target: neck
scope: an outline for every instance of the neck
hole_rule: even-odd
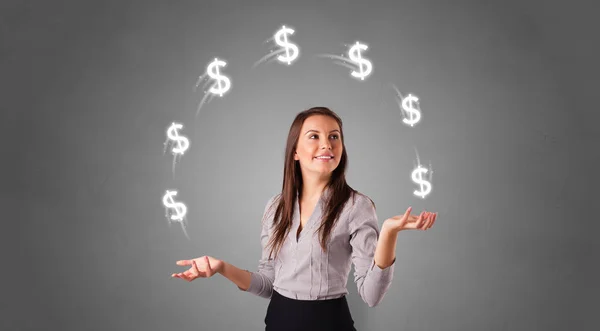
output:
[[[304,201],[311,201],[315,200],[319,198],[323,192],[327,184],[327,180],[317,179],[311,180],[303,180],[303,186],[302,193],[300,199]]]

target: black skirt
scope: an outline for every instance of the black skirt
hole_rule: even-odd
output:
[[[272,296],[267,309],[267,313],[265,319],[266,331],[356,331],[345,296],[339,298],[323,300],[303,300],[291,299],[284,296],[273,290]]]

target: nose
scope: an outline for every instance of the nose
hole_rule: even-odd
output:
[[[324,143],[321,144],[321,148],[324,149],[331,150],[331,143],[326,139]]]

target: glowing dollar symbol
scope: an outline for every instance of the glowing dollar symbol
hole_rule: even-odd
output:
[[[184,203],[179,202],[175,202],[172,197],[177,195],[177,191],[171,191],[167,190],[165,195],[163,198],[163,203],[165,207],[174,209],[174,214],[171,215],[171,220],[178,221],[182,221],[185,216],[187,212],[187,209]]]
[[[420,191],[415,190],[413,193],[417,196],[420,196],[421,198],[425,198],[425,196],[431,192],[431,185],[428,181],[423,179],[423,174],[428,172],[428,169],[425,168],[420,165],[414,170],[413,169],[412,176],[411,174],[412,179],[415,183],[420,185]],[[424,189],[424,186],[426,186],[426,189]]]
[[[216,83],[217,87],[211,87],[210,92],[214,94],[218,94],[222,97],[223,93],[224,93],[230,89],[231,83],[229,78],[225,76],[220,74],[219,67],[223,67],[226,66],[226,62],[216,59],[208,65],[207,70],[207,74],[213,79],[217,81]],[[225,85],[223,87],[221,82]]]
[[[403,122],[410,125],[411,127],[419,121],[421,117],[420,111],[412,106],[413,101],[414,103],[418,102],[418,98],[410,94],[405,98],[403,99],[402,103],[402,107],[408,114],[409,119],[405,118],[404,117]]]
[[[172,124],[167,131],[168,138],[175,142],[178,145],[172,149],[172,152],[176,154],[182,154],[188,149],[189,145],[189,140],[185,137],[179,135],[178,130],[182,128],[182,124],[176,123],[172,123]]]
[[[351,47],[348,54],[350,59],[356,63],[357,63],[359,68],[359,72],[353,71],[352,70],[351,75],[357,78],[361,78],[363,81],[365,77],[370,74],[372,70],[372,66],[371,62],[361,57],[361,50],[367,50],[368,46],[361,44],[357,41],[356,44]],[[363,63],[366,67],[366,70],[363,70]]]
[[[287,62],[289,66],[292,61],[298,57],[299,52],[299,48],[295,44],[288,42],[287,34],[294,34],[294,30],[284,26],[274,34],[274,38],[276,43],[280,46],[284,48],[286,52],[286,56],[282,55],[278,56],[278,60],[282,62]],[[290,50],[292,50],[292,54],[290,56]]]

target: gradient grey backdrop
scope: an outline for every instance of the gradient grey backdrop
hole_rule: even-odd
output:
[[[432,230],[399,233],[394,282],[380,305],[371,309],[358,297],[351,273],[348,299],[358,330],[598,330],[598,286],[597,194],[598,128],[591,115],[596,113],[598,39],[593,2],[492,1],[274,1],[270,2],[188,1],[29,1],[2,1],[0,65],[2,129],[5,144],[3,196],[1,330],[263,330],[268,300],[244,293],[221,275],[188,283],[169,276],[185,269],[175,265],[175,260],[210,255],[245,269],[256,270],[260,253],[260,221],[267,199],[281,190],[284,144],[290,124],[299,111],[318,105],[328,106],[343,117],[349,158],[348,184],[375,200],[380,223],[412,206],[417,213],[424,209],[440,212]],[[195,116],[201,95],[192,92],[196,80],[215,56],[228,61],[224,73],[232,79],[232,89],[223,99],[216,98]],[[252,70],[252,65],[271,49],[263,42],[284,24],[297,29],[292,38],[302,53],[291,67],[272,62]],[[373,73],[363,83],[349,77],[349,70],[315,55],[345,52],[343,45],[359,40],[370,45],[364,56],[374,63]],[[172,157],[162,154],[166,128],[173,121],[181,121],[192,146],[171,175]],[[168,227],[161,199],[167,188],[175,188],[188,207],[189,242],[178,225]],[[403,125],[390,84],[421,97],[422,121],[412,130]],[[433,192],[424,200],[414,197],[410,173],[416,162],[415,148],[424,164],[433,166]]]

